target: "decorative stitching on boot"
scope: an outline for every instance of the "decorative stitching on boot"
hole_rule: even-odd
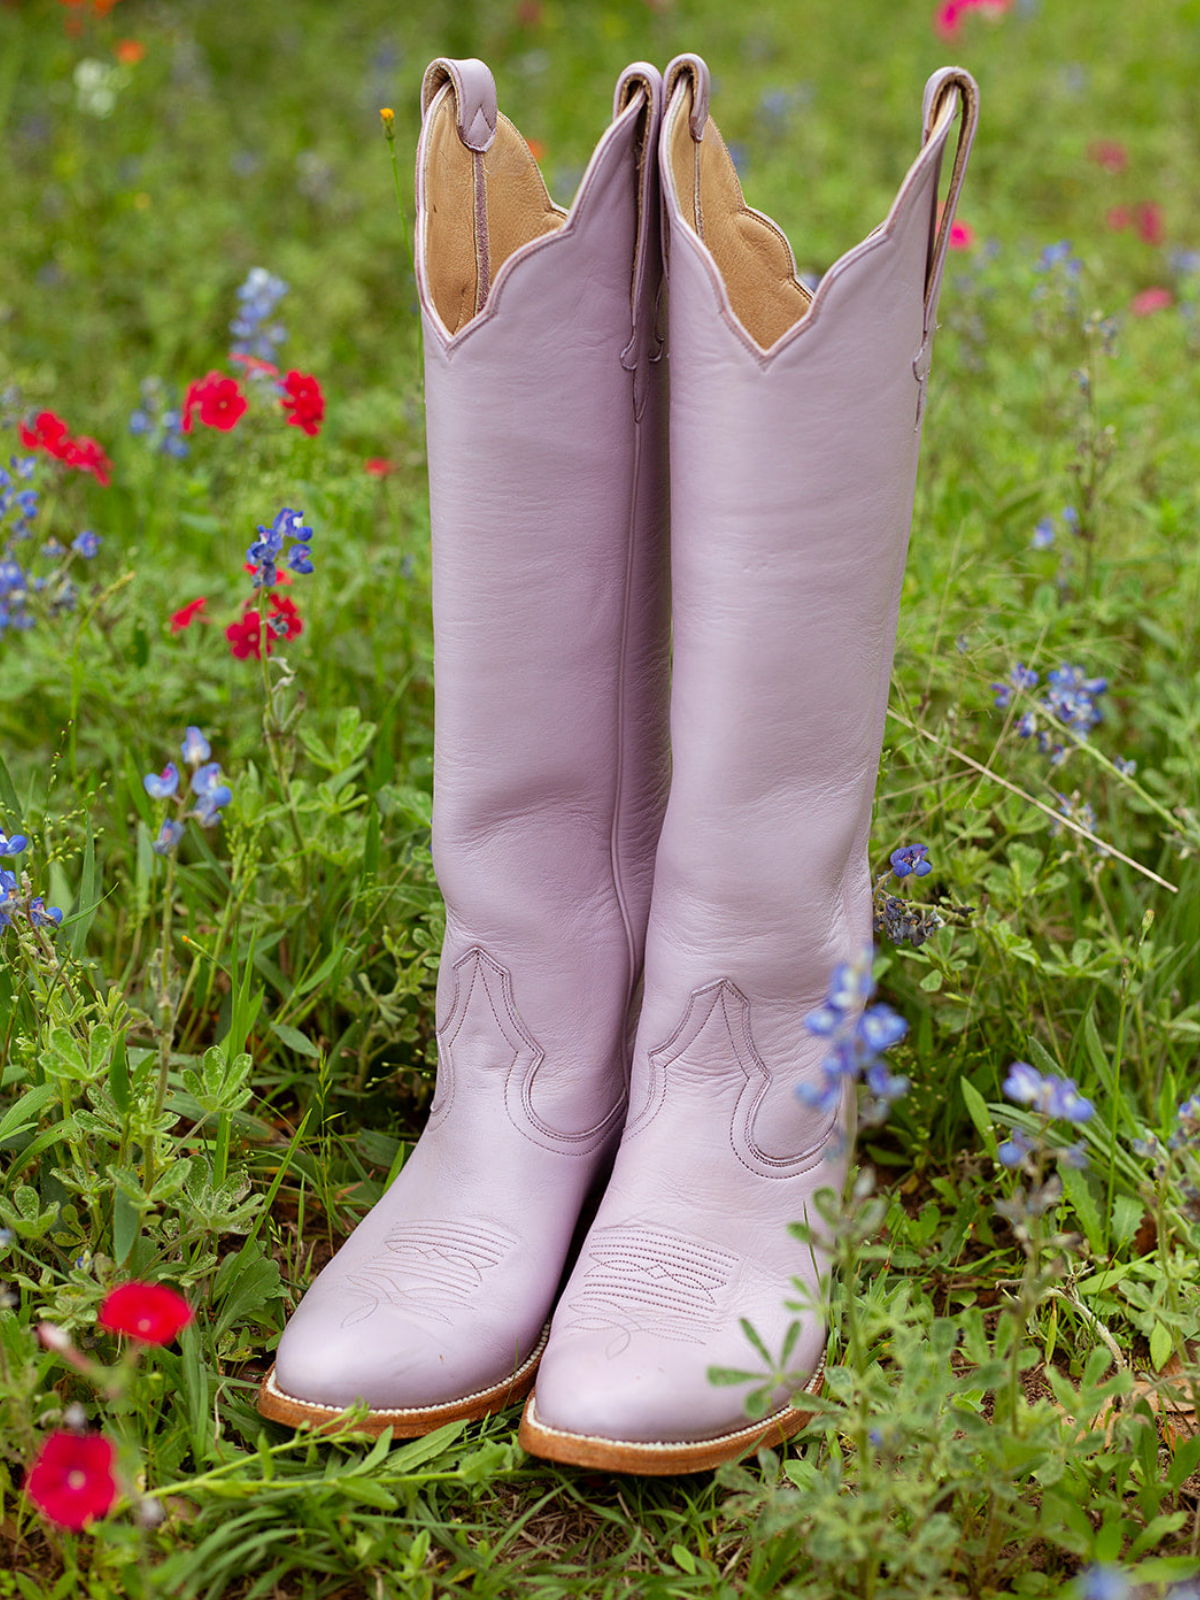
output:
[[[634,1334],[645,1333],[671,1341],[704,1344],[704,1331],[719,1324],[723,1298],[738,1267],[737,1257],[667,1231],[616,1225],[593,1232],[587,1247],[589,1262],[582,1280],[582,1292],[572,1298],[566,1309],[575,1315],[560,1326],[563,1333],[615,1330],[617,1336],[606,1346],[605,1355],[611,1360],[626,1351]]]
[[[390,1254],[347,1274],[342,1294],[360,1296],[364,1302],[346,1314],[341,1323],[342,1329],[360,1324],[385,1305],[399,1306],[405,1313],[449,1324],[452,1319],[443,1308],[459,1307],[482,1290],[485,1276],[519,1243],[515,1236],[501,1230],[460,1223],[401,1223],[386,1236],[383,1247]]]

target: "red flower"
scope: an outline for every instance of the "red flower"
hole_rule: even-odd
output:
[[[81,436],[69,444],[66,454],[62,458],[67,465],[93,474],[101,486],[106,487],[110,486],[112,465],[105,452],[93,438]]]
[[[34,428],[30,429],[24,422],[20,424],[19,434],[22,446],[28,449],[43,449],[56,458],[64,461],[71,444],[70,434],[65,421],[51,411],[45,410],[37,414]]]
[[[82,1435],[57,1430],[47,1437],[26,1476],[24,1488],[28,1496],[50,1520],[63,1527],[79,1530],[91,1519],[105,1516],[116,1498],[117,1487],[113,1474],[114,1447],[111,1441],[99,1434]]]
[[[272,616],[285,618],[287,631],[280,636],[288,640],[299,635],[303,630],[303,624],[294,601],[287,597],[272,596]]]
[[[1106,226],[1113,231],[1121,231],[1133,225],[1133,213],[1130,207],[1123,205],[1112,207],[1106,214]]]
[[[1145,242],[1153,246],[1161,245],[1165,237],[1165,228],[1161,206],[1151,202],[1142,202],[1136,209],[1134,220],[1139,237]]]
[[[261,659],[260,633],[261,629],[260,617],[257,610],[247,610],[242,618],[230,624],[225,631],[225,636],[230,641],[231,652],[236,659]],[[271,638],[269,634],[268,639],[268,655],[270,654]]]
[[[249,601],[241,618],[228,626],[225,631],[233,656],[238,659],[261,659],[262,647],[261,617],[255,601]],[[279,637],[288,640],[302,633],[304,625],[295,604],[290,598],[271,594],[271,606],[266,633],[266,650],[269,657]],[[284,626],[278,636],[270,625],[271,618],[284,618]]]
[[[285,585],[291,585],[294,581],[289,573],[283,569],[278,569],[274,586]],[[253,562],[246,562],[243,569],[248,573],[255,574],[259,571],[259,567]]]
[[[110,1331],[125,1334],[145,1344],[168,1344],[174,1340],[182,1328],[193,1320],[194,1313],[182,1295],[164,1285],[130,1281],[111,1290],[102,1302],[98,1315],[98,1325]]]
[[[198,408],[200,422],[206,426],[228,431],[232,429],[247,409],[247,403],[240,390],[236,379],[211,370],[204,379],[195,381],[189,386],[184,400],[182,432],[190,432],[193,424],[193,412]]]
[[[1124,146],[1117,141],[1107,140],[1095,140],[1088,146],[1087,155],[1090,160],[1111,172],[1119,172],[1127,166],[1128,156]]]
[[[125,65],[135,65],[143,59],[146,53],[146,47],[141,41],[134,39],[121,39],[114,45],[114,52],[119,62]]]
[[[975,232],[967,223],[960,221],[955,221],[951,226],[948,244],[951,250],[969,250],[975,243]]]
[[[1143,317],[1168,307],[1173,303],[1173,296],[1170,290],[1163,287],[1150,287],[1137,294],[1130,304],[1130,310],[1133,315]]]
[[[184,606],[170,616],[170,624],[172,633],[177,634],[188,628],[196,617],[203,611],[207,604],[206,597],[201,597]]]
[[[283,410],[291,412],[287,423],[302,428],[310,437],[318,434],[324,414],[325,402],[318,381],[314,376],[303,374],[296,370],[289,370],[282,383],[283,394],[280,401]]]
[[[387,476],[395,470],[395,464],[386,458],[368,458],[364,464],[364,469],[368,474],[380,477]]]

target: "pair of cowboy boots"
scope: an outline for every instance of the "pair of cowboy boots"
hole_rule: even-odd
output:
[[[782,232],[744,203],[733,163],[708,112],[709,72],[697,56],[681,56],[666,74],[636,63],[618,81],[614,115],[568,212],[552,203],[527,144],[498,110],[492,74],[477,60],[437,60],[426,73],[417,175],[417,277],[424,322],[436,681],[433,853],[448,918],[438,983],[438,1082],[427,1128],[394,1183],[312,1285],[281,1337],[258,1407],[277,1421],[328,1425],[356,1399],[369,1403],[368,1428],[407,1437],[529,1397],[519,1437],[530,1452],[564,1462],[653,1475],[706,1468],[794,1432],[805,1420],[803,1387],[819,1388],[825,1333],[819,1313],[804,1316],[788,1362],[801,1380],[749,1423],[742,1388],[711,1384],[708,1369],[755,1367],[742,1318],[777,1352],[796,1313],[783,1305],[793,1279],[816,1294],[825,1263],[788,1233],[821,1188],[841,1189],[852,1135],[853,1085],[832,1112],[795,1093],[822,1081],[823,1044],[803,1027],[837,964],[860,956],[872,937],[868,839],[911,516],[931,344],[951,222],[977,118],[977,86],[961,69],[939,70],[926,86],[922,144],[885,221],[807,290]],[[938,176],[956,112],[962,113],[948,197],[939,217]],[[595,1196],[600,1206],[580,1243],[579,1220]]]

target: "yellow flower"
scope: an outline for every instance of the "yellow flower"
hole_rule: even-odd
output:
[[[389,142],[394,138],[394,113],[393,109],[385,107],[380,109],[380,115],[385,135]]]

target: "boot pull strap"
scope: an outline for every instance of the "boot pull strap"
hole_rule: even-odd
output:
[[[635,374],[634,391],[635,415],[641,417],[648,381],[647,363],[659,359],[662,343],[656,330],[657,287],[650,284],[651,275],[661,270],[660,209],[657,182],[657,151],[663,101],[663,80],[657,69],[648,63],[635,62],[623,71],[614,91],[614,122],[636,102],[642,103],[636,147],[637,225],[631,285],[632,328],[629,343],[621,354],[622,366]]]
[[[689,122],[692,139],[697,143],[702,142],[709,113],[711,87],[709,70],[703,58],[693,54],[683,54],[674,58],[668,67],[665,79],[665,98],[668,103],[680,79],[684,77],[690,78],[692,86],[692,105]]]
[[[427,67],[422,86],[422,116],[426,115],[437,93],[446,83],[450,83],[455,98],[458,134],[463,144],[475,153],[487,152],[495,139],[498,116],[497,91],[492,73],[484,62],[476,58],[438,58]]]
[[[979,93],[975,80],[964,68],[948,67],[933,73],[925,87],[923,104],[923,145],[928,143],[949,96],[957,93],[960,103],[960,123],[957,147],[948,190],[937,233],[930,255],[925,294],[925,332],[929,335],[936,312],[955,212],[978,123]]]

